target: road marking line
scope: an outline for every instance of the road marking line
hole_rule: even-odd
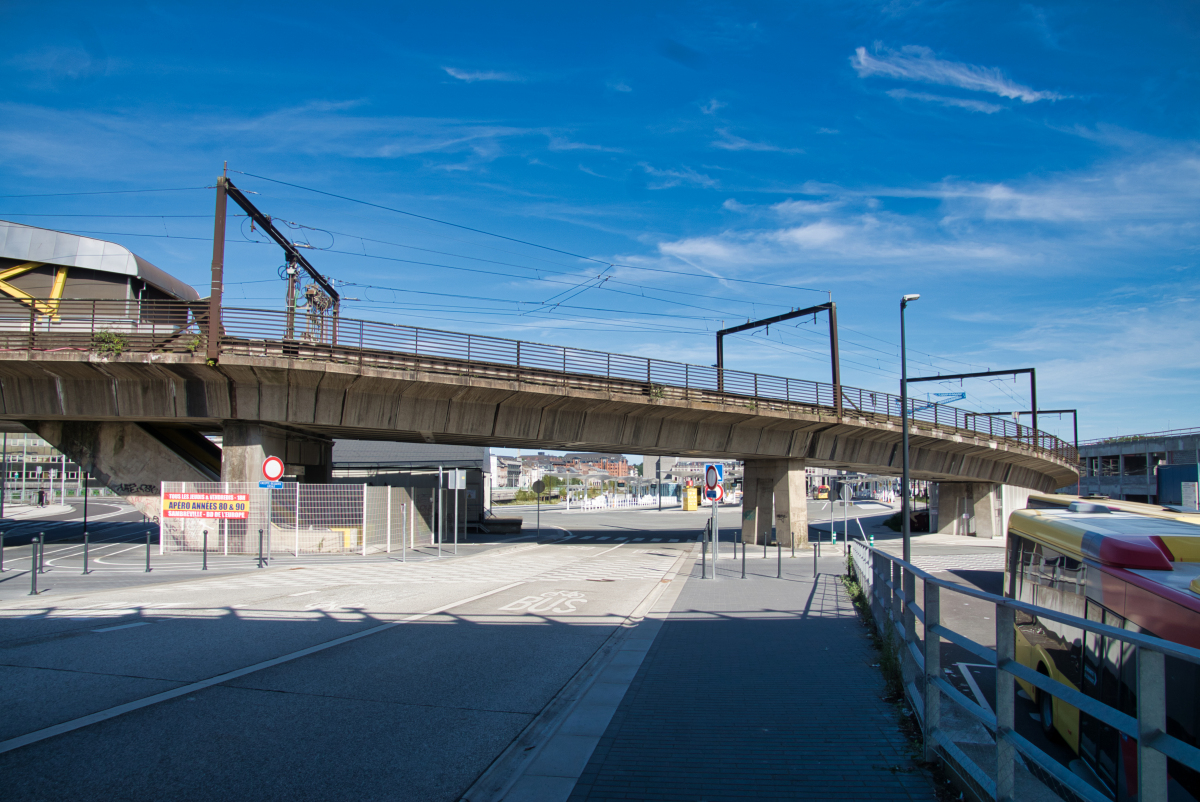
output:
[[[968,666],[979,664],[956,663],[975,697],[981,707],[994,715],[994,712],[976,681],[968,669]]]
[[[300,592],[302,593],[289,594],[289,597],[296,597],[310,595],[322,592],[321,590],[309,590],[311,591]]]
[[[381,625],[288,654],[125,704],[0,742],[0,754],[66,733],[140,709],[235,679],[337,646],[394,628],[406,623],[442,613],[465,604],[503,592],[524,583],[524,580],[442,606],[424,613],[407,616],[398,621]]]
[[[108,632],[148,625],[152,622],[140,622],[136,623],[115,626],[92,630],[94,632],[99,633]]]

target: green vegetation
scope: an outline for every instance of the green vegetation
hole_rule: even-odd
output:
[[[866,594],[858,579],[854,569],[852,557],[847,556],[847,572],[841,578],[851,600],[859,614],[862,621],[867,625],[874,645],[879,652],[879,667],[884,677],[888,698],[893,701],[903,696],[903,682],[901,670],[900,655],[897,645],[898,640],[892,622],[886,621],[883,635],[880,635]]]
[[[128,346],[128,341],[122,334],[106,330],[93,334],[93,349],[102,354],[120,355]]]

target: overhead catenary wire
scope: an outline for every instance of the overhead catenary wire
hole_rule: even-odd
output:
[[[464,225],[339,194],[242,171],[231,171],[250,177],[375,208],[512,242],[599,264],[606,264],[629,269],[692,277],[751,284],[792,290],[823,293],[828,294],[828,290],[706,274],[616,263],[594,257],[586,256],[561,249]]]

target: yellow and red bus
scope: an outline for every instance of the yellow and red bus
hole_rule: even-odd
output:
[[[1004,593],[1011,598],[1092,621],[1200,648],[1200,525],[1200,515],[1163,510],[1129,511],[1130,502],[1072,499],[1062,505],[1060,496],[1031,497],[1031,509],[1014,511],[1009,522]],[[1136,716],[1137,651],[1119,640],[1017,612],[1017,661],[1127,714]],[[1117,800],[1136,799],[1137,784],[1136,740],[1022,680],[1017,681],[1035,703],[1046,735],[1063,739]],[[1193,746],[1200,746],[1200,666],[1168,656],[1166,660],[1168,733]],[[1170,800],[1200,800],[1200,773],[1170,759]]]
[[[830,487],[822,484],[815,487],[813,498],[817,500],[826,500],[830,498]]]

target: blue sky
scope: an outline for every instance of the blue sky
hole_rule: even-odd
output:
[[[269,214],[304,226],[320,270],[348,285],[346,315],[712,364],[716,328],[832,299],[838,302],[845,384],[898,393],[898,298],[920,292],[907,318],[913,375],[1036,366],[1042,407],[1080,409],[1081,438],[1200,425],[1196,302],[1200,211],[1200,7],[1193,3],[611,3],[582,12],[568,4],[346,4],[83,4],[6,2],[0,9],[8,45],[0,61],[0,196],[0,217],[115,240],[207,292],[214,179],[227,159],[233,179]],[[728,367],[827,381],[823,320],[730,339],[725,350]],[[230,303],[279,308],[283,298],[279,249],[258,244],[235,219],[229,233]],[[1025,382],[975,380],[962,404],[981,411],[1026,407]],[[591,261],[355,204],[242,173],[360,199],[588,257]],[[1046,419],[1043,428],[1070,437],[1070,420]],[[13,197],[171,188],[182,191]]]

